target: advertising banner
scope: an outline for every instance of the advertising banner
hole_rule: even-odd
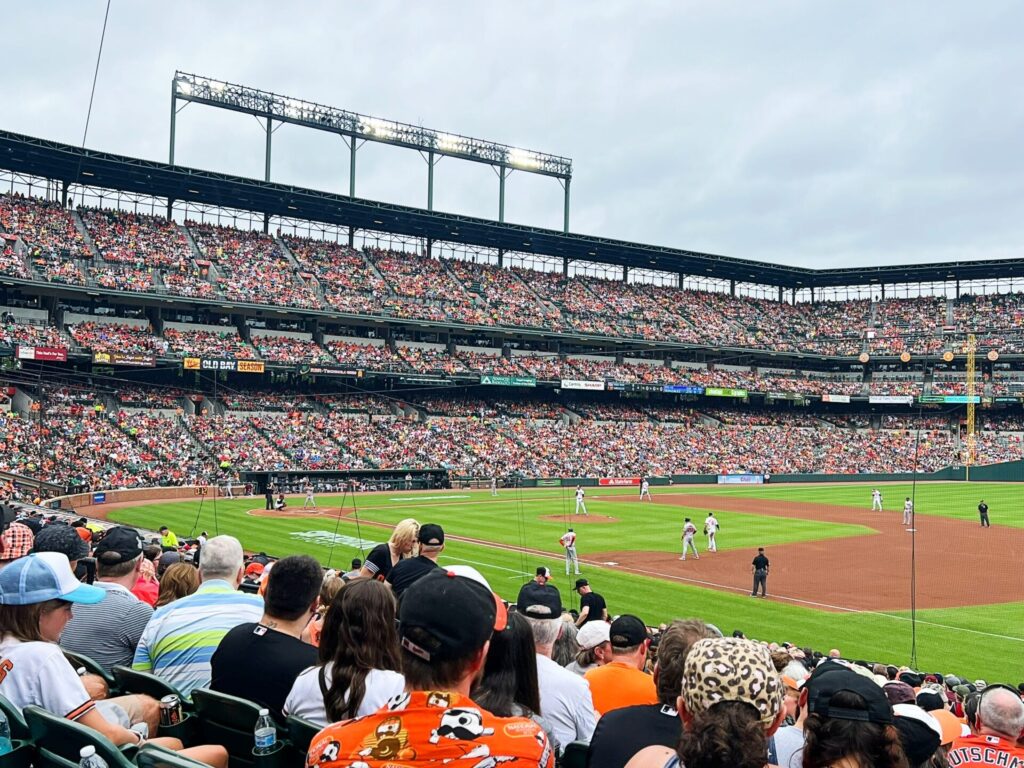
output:
[[[25,360],[52,361],[63,362],[67,361],[67,349],[62,348],[38,347],[18,345],[16,349],[16,355],[18,359]]]
[[[334,376],[356,378],[361,378],[365,375],[363,370],[354,368],[330,365],[310,364],[306,364],[298,366],[298,373],[303,375],[324,376]]]
[[[130,354],[102,351],[97,351],[93,353],[92,360],[94,364],[111,365],[117,365],[131,367],[155,367],[156,363],[155,357],[151,355]]]
[[[748,396],[748,391],[745,389],[721,388],[717,387],[706,387],[703,393],[708,396],[724,397],[745,398]]]
[[[573,390],[605,391],[605,381],[590,380],[563,379],[560,382],[560,388],[564,389]]]
[[[900,395],[869,395],[869,403],[876,404],[899,404],[910,405],[913,401],[913,397],[909,395],[904,396]]]
[[[821,398],[823,402],[844,403],[850,403],[851,399],[849,395],[833,394],[824,394]]]
[[[92,493],[92,503],[97,504],[106,503],[106,493],[104,492]]]
[[[641,478],[637,477],[614,477],[610,478],[600,478],[598,482],[599,486],[611,487],[634,486],[639,486],[641,483]]]
[[[702,394],[704,391],[704,387],[691,385],[671,384],[667,384],[662,387],[662,391],[666,393],[691,394]]]
[[[480,376],[480,384],[485,385],[496,385],[518,387],[536,387],[536,377],[513,376],[501,375],[484,374]]]
[[[768,392],[767,395],[770,399],[777,400],[803,400],[805,395],[789,392]]]
[[[718,484],[764,484],[764,476],[759,474],[728,474],[726,475],[718,475],[717,480]]]
[[[918,401],[922,403],[936,403],[959,404],[965,404],[969,402],[968,395],[922,395]],[[970,398],[976,404],[981,403],[981,396],[975,395]]]
[[[265,362],[253,360],[215,359],[185,357],[183,361],[184,370],[225,371],[229,371],[245,373],[265,373]]]
[[[638,382],[627,382],[609,381],[606,388],[611,391],[634,392],[663,392],[663,384],[658,384]]]

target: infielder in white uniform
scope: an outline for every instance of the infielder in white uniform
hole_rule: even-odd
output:
[[[717,530],[720,528],[720,524],[713,512],[709,512],[704,525],[704,531],[708,538],[708,552],[717,552],[716,537]]]
[[[313,486],[308,480],[304,488],[306,492],[303,509],[307,509],[311,506],[315,510],[317,507],[314,496]]]
[[[574,568],[576,576],[580,574],[576,548],[575,544],[576,540],[576,535],[571,527],[559,540],[560,544],[564,547],[566,575],[570,575],[570,565]]]
[[[913,503],[909,497],[907,497],[904,504],[903,513],[903,523],[905,526],[909,526],[913,524],[914,507]]]
[[[588,515],[584,500],[585,493],[581,486],[578,485],[575,494],[575,514],[580,514],[581,510],[583,515]]]
[[[871,511],[883,511],[882,504],[882,494],[880,490],[876,488],[872,492],[872,504]]]
[[[498,495],[497,490],[497,481],[496,477],[492,477],[490,481],[490,495],[495,498]]]
[[[642,481],[640,491],[640,500],[643,501],[645,497],[649,501],[653,501],[652,496],[651,498],[650,488],[648,480],[645,477]]]
[[[682,554],[679,559],[685,561],[688,547],[691,549],[695,558],[699,560],[699,556],[695,544],[694,538],[697,532],[696,526],[692,522],[689,517],[685,518],[684,528],[681,536],[683,544]]]

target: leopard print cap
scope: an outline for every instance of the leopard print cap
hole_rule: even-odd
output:
[[[767,647],[742,638],[713,638],[701,640],[694,644],[685,659],[681,693],[687,709],[692,714],[703,712],[721,701],[743,701],[757,708],[760,720],[766,727],[774,722],[783,705],[783,686],[773,664]]]

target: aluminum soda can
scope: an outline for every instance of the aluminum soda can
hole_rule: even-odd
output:
[[[160,715],[160,724],[163,726],[173,726],[178,724],[182,721],[183,717],[182,709],[179,697],[173,694],[169,694],[161,698],[159,703]]]

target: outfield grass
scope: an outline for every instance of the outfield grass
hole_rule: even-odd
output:
[[[912,641],[910,617],[903,613],[831,613],[777,601],[757,601],[743,595],[589,566],[583,569],[614,612],[634,612],[653,623],[681,616],[698,616],[715,623],[727,633],[739,627],[751,637],[789,641],[826,650],[835,645],[850,657],[901,663],[909,662]],[[545,520],[540,517],[571,513],[571,499],[561,490],[504,493],[495,500],[486,492],[452,491],[429,494],[374,494],[357,497],[360,521],[392,524],[405,516],[442,524],[448,533],[496,543],[491,546],[449,541],[441,562],[464,562],[478,567],[502,596],[513,600],[521,583],[529,579],[542,556],[520,553],[518,546],[550,552],[549,563],[567,605],[577,601],[568,579],[560,578],[558,538],[565,529],[564,519]],[[263,504],[259,497],[211,502],[161,503],[111,510],[111,519],[154,529],[166,523],[181,536],[202,530],[237,535],[247,549],[278,555],[301,552],[316,556],[322,563],[344,568],[359,551],[355,545],[361,536],[364,548],[387,538],[388,530],[370,524],[357,525],[354,517],[276,518],[248,515],[245,511]],[[918,666],[923,669],[1018,682],[1024,677],[1024,602],[978,607],[919,611],[916,641]],[[590,489],[590,513],[614,515],[620,522],[579,526],[581,553],[614,550],[675,550],[685,508],[615,501],[613,506],[593,497],[637,493],[633,490]],[[867,528],[721,511],[720,549],[857,535]],[[971,518],[981,493],[989,501],[995,523],[1019,525],[1021,487],[1008,485],[920,484],[915,491],[919,513]],[[869,508],[869,486],[810,485],[799,487],[724,488],[716,486],[677,487],[655,491],[706,493],[795,500]],[[894,509],[909,492],[909,486],[883,486],[887,508]],[[320,508],[341,502],[337,497],[319,497]],[[320,540],[299,539],[292,535],[319,531]],[[699,522],[707,512],[700,508],[691,515]],[[347,538],[331,547],[334,534]]]

